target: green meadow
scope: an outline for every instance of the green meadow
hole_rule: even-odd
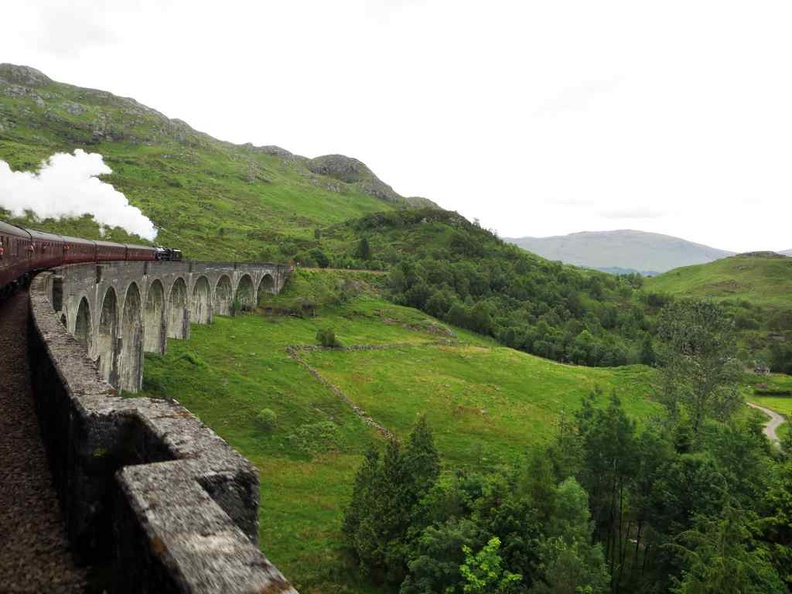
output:
[[[418,415],[425,414],[435,432],[436,442],[446,461],[453,466],[484,466],[495,463],[506,463],[530,447],[547,443],[554,434],[560,415],[574,411],[585,394],[597,388],[608,394],[614,391],[621,396],[628,412],[639,417],[646,417],[655,405],[648,399],[651,371],[643,365],[610,369],[567,366],[503,347],[464,344],[448,346],[407,346],[387,350],[365,351],[311,351],[304,358],[380,423],[399,435],[407,435]]]

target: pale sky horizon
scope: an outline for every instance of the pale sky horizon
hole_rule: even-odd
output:
[[[226,0],[222,5],[173,0],[31,0],[4,6],[5,33],[0,38],[0,61],[33,66],[59,82],[100,89],[131,98],[224,141],[279,146],[308,158],[338,152],[361,160],[403,196],[424,196],[508,237],[544,237],[583,231],[630,229],[662,233],[734,252],[792,249],[792,73],[787,66],[792,50],[792,5],[786,2],[670,1],[662,3],[568,0],[553,2],[492,0],[486,3],[443,0],[293,0],[289,2]]]

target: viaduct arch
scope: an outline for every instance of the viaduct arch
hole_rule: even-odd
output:
[[[264,295],[277,293],[283,288],[288,272],[287,265],[259,263],[150,262],[101,262],[66,266],[54,269],[54,274],[48,281],[53,308],[66,327],[97,364],[102,377],[118,390],[138,392],[142,385],[144,352],[165,353],[168,338],[188,339],[190,323],[210,324],[215,315],[233,315],[236,309],[252,310]]]

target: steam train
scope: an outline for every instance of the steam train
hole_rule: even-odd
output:
[[[136,261],[181,260],[183,255],[180,250],[172,248],[143,246],[82,239],[22,228],[0,221],[0,295],[4,295],[18,283],[27,280],[32,272],[66,264],[113,260]]]

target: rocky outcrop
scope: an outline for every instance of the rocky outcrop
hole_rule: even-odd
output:
[[[9,84],[34,88],[46,86],[54,83],[51,79],[38,70],[31,67],[4,63],[0,65],[0,80],[4,80]]]

